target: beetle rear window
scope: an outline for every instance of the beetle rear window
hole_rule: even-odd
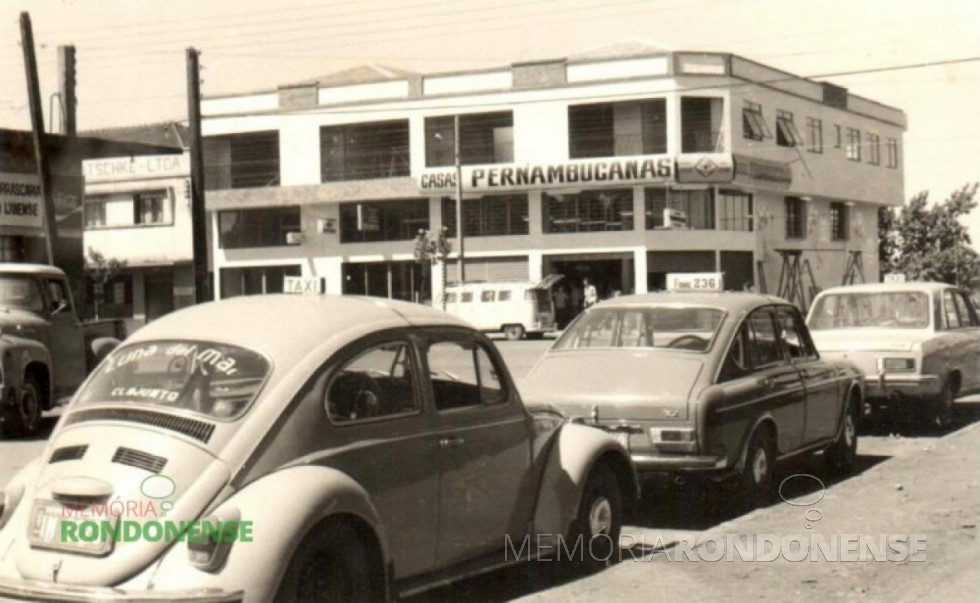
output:
[[[199,341],[158,341],[126,346],[113,351],[99,367],[78,395],[78,404],[116,403],[154,406],[192,411],[215,418],[228,419],[242,415],[254,399],[270,370],[270,364],[263,355],[239,346]]]

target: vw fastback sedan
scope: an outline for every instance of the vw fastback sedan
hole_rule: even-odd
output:
[[[617,546],[623,508],[639,491],[627,452],[613,436],[565,421],[555,412],[528,413],[495,347],[486,337],[447,313],[414,304],[366,298],[272,295],[236,298],[185,309],[150,323],[109,355],[77,393],[51,437],[44,454],[10,481],[0,501],[0,597],[30,600],[185,600],[189,601],[370,600],[406,594],[503,564],[555,552],[544,545],[561,538],[569,551],[580,537],[589,554],[600,558]]]
[[[980,321],[968,292],[946,283],[907,282],[852,285],[825,290],[814,299],[807,322],[819,351],[826,357],[850,360],[858,366],[865,378],[867,403],[872,417],[885,407],[912,409],[923,424],[945,427],[951,422],[954,398],[980,391]]]
[[[744,293],[702,293],[664,292],[615,298],[601,303],[578,317],[522,381],[522,393],[527,400],[546,400],[577,421],[616,434],[628,448],[639,474],[692,473],[719,479],[732,474],[740,475],[749,501],[763,501],[771,492],[773,463],[806,452],[824,450],[834,466],[846,470],[854,460],[857,444],[855,420],[862,401],[862,378],[850,363],[823,359],[816,351],[798,308],[776,297]]]

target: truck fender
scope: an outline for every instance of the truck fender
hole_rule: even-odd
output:
[[[240,589],[246,593],[245,601],[269,601],[274,599],[281,580],[296,550],[304,538],[318,523],[327,518],[344,516],[359,522],[374,535],[384,566],[379,571],[383,573],[388,564],[387,544],[381,521],[368,493],[348,475],[334,469],[306,465],[282,469],[249,484],[213,509],[210,514],[224,515],[223,511],[236,508],[242,522],[251,522],[251,541],[234,542],[223,565],[213,573],[201,570],[190,564],[186,542],[176,542],[167,552],[155,570],[151,581],[154,590],[161,591],[197,588]]]
[[[628,453],[622,444],[608,433],[596,428],[574,423],[566,423],[562,427],[548,453],[539,488],[533,523],[534,531],[539,537],[554,537],[568,534],[578,512],[583,490],[593,468],[599,462],[609,463],[621,486],[624,505],[628,505],[639,497],[639,483]]]
[[[30,365],[35,363],[43,366],[50,384],[52,377],[50,373],[51,361],[50,353],[44,345],[36,341],[12,336],[0,338],[0,360],[3,370],[3,388],[11,388],[19,392],[24,381],[26,368]],[[50,408],[52,401],[51,387],[49,387],[47,399],[42,400],[42,408]],[[5,395],[4,400],[8,399]]]

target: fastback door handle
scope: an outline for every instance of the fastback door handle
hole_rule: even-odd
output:
[[[448,437],[443,437],[438,440],[439,447],[442,449],[449,449],[458,447],[462,445],[465,441],[464,439],[458,436],[450,436]]]
[[[768,377],[760,378],[760,384],[767,389],[771,389],[775,387],[775,382],[772,378]]]

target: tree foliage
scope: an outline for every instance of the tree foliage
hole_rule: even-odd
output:
[[[99,319],[99,310],[104,297],[105,285],[109,283],[124,270],[128,262],[113,258],[106,258],[103,253],[89,247],[85,261],[85,274],[93,283],[95,319]]]
[[[927,192],[920,192],[898,211],[892,208],[880,208],[878,213],[879,259],[882,273],[904,273],[907,279],[946,282],[967,287],[980,286],[980,257],[973,248],[968,228],[959,221],[977,207],[976,195],[979,183],[973,183],[956,190],[944,202],[929,205]]]
[[[443,264],[442,277],[442,286],[443,310],[446,306],[445,293],[447,277],[445,267],[445,263],[452,249],[452,244],[448,237],[448,228],[444,227],[436,234],[429,230],[420,229],[415,239],[414,254],[415,261],[423,265],[422,291],[425,287],[425,272],[431,273],[431,266],[437,263]]]

